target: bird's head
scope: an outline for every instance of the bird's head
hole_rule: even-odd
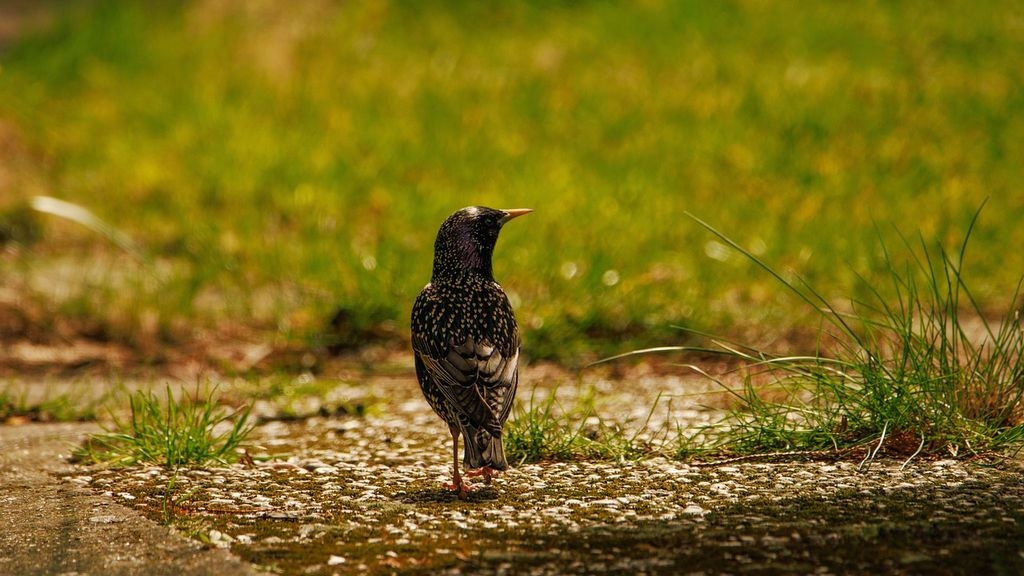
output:
[[[461,209],[449,216],[442,225],[436,237],[433,273],[435,279],[462,276],[475,273],[492,279],[492,255],[500,230],[505,223],[512,219],[530,213],[532,209],[511,209],[503,210],[474,206]]]

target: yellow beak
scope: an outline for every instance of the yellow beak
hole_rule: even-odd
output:
[[[533,211],[532,209],[520,208],[522,209],[513,209],[501,210],[507,215],[500,220],[502,225],[510,220],[529,213]]]

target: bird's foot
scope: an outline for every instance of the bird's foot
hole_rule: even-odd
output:
[[[460,480],[458,482],[446,483],[443,484],[443,488],[456,493],[460,499],[464,499],[468,493],[474,491],[475,487],[467,482]]]
[[[500,471],[486,466],[479,469],[469,470],[465,472],[465,475],[469,477],[474,477],[483,476],[485,485],[490,485],[492,479],[500,475]]]

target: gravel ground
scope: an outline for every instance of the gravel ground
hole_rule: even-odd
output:
[[[0,426],[0,537],[0,574],[21,576],[48,575],[162,576],[195,575],[243,575],[255,573],[252,568],[224,550],[212,549],[182,538],[171,530],[148,520],[133,509],[119,504],[93,490],[62,479],[72,468],[66,462],[70,447],[86,435],[98,431],[96,424],[34,424]]]
[[[110,470],[80,468],[65,481],[87,487],[212,546],[226,548],[255,565],[289,574],[376,573],[586,574],[873,573],[936,574],[1024,573],[1024,486],[1020,469],[1009,464],[993,467],[951,460],[875,461],[861,467],[859,461],[752,461],[712,465],[655,458],[622,462],[548,462],[519,465],[462,502],[440,487],[449,474],[449,446],[445,428],[420,398],[408,376],[377,380],[371,386],[339,387],[337,394],[350,400],[362,397],[388,398],[385,406],[369,417],[315,417],[293,422],[269,421],[254,431],[255,452],[276,456],[271,460],[222,468],[181,470],[174,474],[157,467]],[[638,381],[625,392],[620,382],[596,380],[598,388],[619,391],[623,415],[649,411],[652,391],[687,396],[685,379]],[[709,418],[707,411],[693,410],[679,412],[697,422]]]

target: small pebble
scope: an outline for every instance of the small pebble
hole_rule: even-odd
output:
[[[113,524],[122,522],[124,520],[122,518],[112,515],[100,515],[96,516],[89,517],[89,522],[96,524]]]

